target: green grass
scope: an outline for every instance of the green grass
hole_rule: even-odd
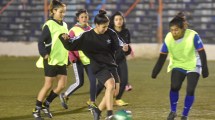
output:
[[[35,105],[36,97],[43,84],[44,77],[42,69],[36,69],[35,64],[37,58],[33,57],[0,57],[0,120],[33,120],[31,113]],[[166,64],[156,80],[150,78],[152,68],[155,64],[155,60],[136,59],[128,61],[129,69],[129,80],[133,87],[133,90],[130,92],[125,92],[123,99],[130,104],[124,107],[114,107],[114,111],[121,109],[132,110],[133,120],[165,120],[169,112],[169,101],[168,97],[169,89],[170,74],[166,72]],[[210,61],[209,63],[210,77],[206,79],[201,78],[197,87],[196,92],[196,99],[192,109],[190,113],[190,120],[215,120],[215,79],[214,81],[215,75],[215,61]],[[51,105],[51,110],[53,114],[54,118],[51,120],[89,120],[94,119],[88,110],[87,111],[86,102],[89,97],[89,83],[87,78],[83,87],[81,88],[70,97],[69,104],[69,109],[65,110],[61,107],[59,98],[55,99]],[[177,120],[179,120],[183,106],[183,101],[185,93],[186,85],[185,81],[180,93],[180,97],[178,107],[178,115]],[[74,82],[74,77],[71,68],[69,68],[68,73],[68,86]],[[101,98],[104,93],[98,98],[97,102],[99,102]],[[103,112],[103,116],[105,116],[106,112]]]

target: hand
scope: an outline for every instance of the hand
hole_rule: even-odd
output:
[[[48,59],[49,57],[49,55],[47,53],[44,57],[44,59]]]
[[[157,75],[158,74],[156,74],[153,72],[152,71],[151,77],[152,79],[156,79]]]
[[[71,37],[67,34],[62,34],[62,38],[65,40],[71,39],[69,38]]]
[[[155,68],[157,67],[153,68],[151,75],[152,80],[153,79],[156,79],[157,75],[158,75],[160,70],[159,71]]]
[[[76,63],[78,61],[76,60],[72,60],[72,63]]]
[[[124,52],[128,51],[128,48],[129,50],[128,44],[124,44],[122,48],[122,49]]]

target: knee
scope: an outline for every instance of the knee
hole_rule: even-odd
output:
[[[194,96],[195,91],[191,89],[188,89],[187,91],[187,95],[190,96]]]
[[[106,90],[110,91],[114,91],[115,89],[115,85],[113,84],[109,84],[106,86]]]
[[[179,86],[171,85],[171,91],[178,92],[181,88],[181,86]]]

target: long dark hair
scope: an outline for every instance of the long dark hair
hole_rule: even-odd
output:
[[[80,15],[80,14],[84,13],[88,14],[87,10],[85,9],[79,9],[76,13],[76,15],[77,19]]]
[[[106,11],[104,10],[99,10],[99,13],[95,16],[94,20],[94,24],[99,24],[97,25],[104,24],[110,21],[108,17],[106,15]]]
[[[180,28],[182,29],[186,29],[188,27],[188,23],[186,19],[186,17],[184,13],[185,12],[180,12],[170,21],[169,26],[170,27],[174,25],[176,25]]]
[[[114,24],[114,20],[115,16],[121,16],[123,18],[123,22],[122,29],[125,29],[126,27],[125,22],[125,18],[121,12],[119,11],[115,12],[110,18],[110,22],[109,27],[113,29],[115,25]]]

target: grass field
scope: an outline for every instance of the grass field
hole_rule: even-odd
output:
[[[36,97],[43,84],[44,77],[42,69],[37,69],[35,66],[35,62],[37,58],[33,57],[0,57],[0,120],[33,120],[31,112],[35,105]],[[132,111],[133,120],[165,120],[169,112],[169,98],[168,100],[170,74],[166,74],[166,64],[156,80],[152,80],[150,77],[152,68],[155,64],[155,60],[136,59],[128,61],[129,67],[129,79],[134,89],[130,92],[125,92],[123,99],[131,104],[125,107],[114,107],[114,111],[121,109],[126,109]],[[210,61],[209,63],[210,77],[206,79],[200,79],[198,86],[196,90],[196,99],[193,107],[190,113],[190,120],[215,120],[215,61]],[[85,85],[81,88],[73,95],[70,97],[69,104],[69,109],[65,110],[61,107],[59,98],[55,99],[51,105],[51,110],[53,114],[54,118],[51,120],[92,120],[93,118],[89,111],[87,109],[86,102],[89,97],[89,83],[87,79],[85,81]],[[186,82],[184,82],[183,87],[180,93],[181,96],[179,101],[178,108],[178,115],[177,120],[181,119],[180,118],[181,112],[183,105],[183,101],[185,92]],[[72,73],[71,68],[69,68],[68,73],[68,85],[74,82],[74,77]],[[97,101],[100,101],[101,97],[99,97]],[[103,112],[103,116],[105,116],[106,112]]]

